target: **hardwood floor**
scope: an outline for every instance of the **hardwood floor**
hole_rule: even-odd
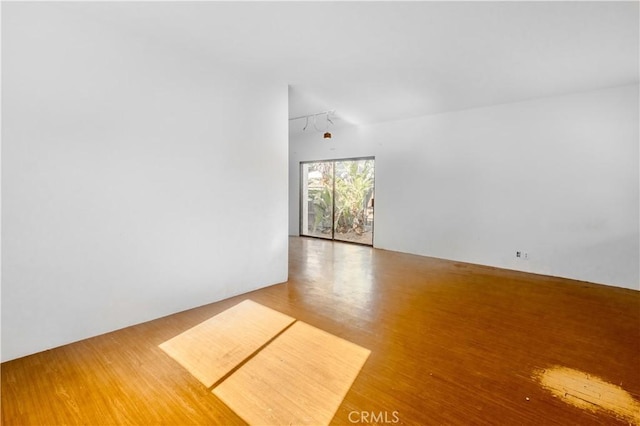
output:
[[[578,408],[553,395],[534,378],[537,372],[557,366],[578,370],[624,388],[636,401],[640,400],[640,292],[373,249],[368,247],[291,237],[289,282],[2,364],[2,425],[117,424],[244,424],[240,419],[190,374],[158,348],[159,344],[247,298],[370,349],[372,353],[332,421],[336,424],[394,423],[411,425],[468,424],[581,424],[626,424],[630,421],[609,413]]]

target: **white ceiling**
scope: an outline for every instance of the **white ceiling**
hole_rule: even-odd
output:
[[[68,3],[64,6],[167,45],[208,58],[212,63],[247,68],[281,79],[290,84],[290,116],[299,116],[335,108],[338,120],[356,123],[370,123],[613,86],[639,83],[639,3],[633,2],[278,2],[160,2]]]

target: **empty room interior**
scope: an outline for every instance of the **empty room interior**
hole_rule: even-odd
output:
[[[1,2],[1,421],[2,425],[348,425],[353,424],[640,425],[640,218],[639,3],[635,1],[501,2],[296,2]]]

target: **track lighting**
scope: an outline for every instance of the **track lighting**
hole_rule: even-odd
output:
[[[318,132],[322,132],[323,129],[318,128],[317,121],[317,117],[322,115],[326,116],[326,126],[324,130],[323,139],[332,139],[332,134],[328,131],[330,123],[333,126],[333,122],[330,117],[335,114],[335,110],[330,110],[314,114],[307,115],[291,118],[288,120],[291,121],[301,119],[305,119],[305,124],[302,130],[305,132],[309,124],[309,118],[313,118],[313,125],[314,129]]]

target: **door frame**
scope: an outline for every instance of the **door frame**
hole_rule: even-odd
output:
[[[356,242],[357,241],[335,240],[335,163],[345,161],[373,160],[374,164],[373,187],[373,198],[375,199],[376,183],[375,156],[363,156],[361,157],[355,157],[315,160],[299,161],[299,201],[298,205],[299,215],[299,235],[302,237],[319,239],[373,247],[374,243],[375,218],[376,213],[375,200],[373,206],[374,218],[371,228],[371,244]],[[302,233],[303,221],[303,210],[302,206],[303,200],[303,177],[302,168],[304,164],[310,164],[312,163],[333,163],[332,172],[332,202],[332,215],[331,238],[327,238],[311,235],[306,235]]]

